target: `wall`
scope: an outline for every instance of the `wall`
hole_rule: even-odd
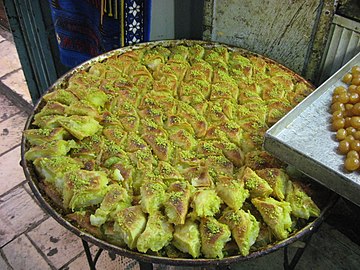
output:
[[[203,27],[203,14],[204,6],[203,8],[204,0],[152,0],[151,30],[150,40],[177,39],[202,39]]]
[[[252,0],[243,0],[239,1],[231,0],[205,0],[204,35],[204,39],[216,41],[238,46],[261,54],[273,59],[286,66],[310,80],[313,81],[320,63],[323,48],[325,47],[327,36],[329,30],[332,17],[335,11],[334,2],[329,0],[306,0],[300,1],[294,0],[286,1],[266,0],[268,1]]]

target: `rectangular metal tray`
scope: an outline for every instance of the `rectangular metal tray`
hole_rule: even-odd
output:
[[[359,53],[305,99],[266,132],[264,142],[264,149],[274,156],[287,163],[292,165],[300,171],[347,199],[360,206],[360,170],[355,172],[348,173],[343,170],[344,156],[337,153],[338,142],[335,137],[335,133],[331,129],[331,114],[330,109],[332,94],[334,88],[341,85],[346,86],[341,80],[344,75],[351,70],[351,66],[360,65],[360,53]]]

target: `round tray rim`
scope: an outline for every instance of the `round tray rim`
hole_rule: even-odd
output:
[[[47,201],[46,196],[40,189],[38,184],[38,180],[34,171],[33,165],[25,160],[25,154],[27,146],[26,140],[23,134],[21,141],[21,165],[30,187],[35,197],[39,202],[41,207],[45,209],[58,223],[85,241],[92,243],[105,250],[111,251],[122,256],[128,257],[142,262],[172,265],[193,266],[220,265],[229,265],[233,263],[244,261],[263,256],[278,250],[286,246],[315,231],[321,224],[329,211],[335,203],[337,197],[331,193],[327,204],[322,210],[320,216],[301,229],[292,234],[288,238],[251,253],[247,256],[237,255],[226,257],[222,259],[209,259],[205,258],[189,259],[163,257],[146,254],[117,246],[100,239],[89,233],[83,231],[70,222],[65,218]],[[133,50],[148,47],[182,45],[193,45],[198,44],[209,47],[224,46],[233,51],[238,51],[246,54],[260,57],[269,62],[277,64],[280,67],[288,71],[298,79],[313,87],[313,85],[299,75],[288,68],[269,58],[242,48],[217,42],[194,40],[162,40],[158,41],[154,41],[133,45],[113,50],[95,57],[70,70],[61,77],[45,91],[34,107],[25,124],[24,130],[30,129],[35,112],[41,107],[43,100],[43,95],[54,90],[65,82],[76,72],[90,68],[93,63],[99,62],[103,61],[112,56],[120,54]]]

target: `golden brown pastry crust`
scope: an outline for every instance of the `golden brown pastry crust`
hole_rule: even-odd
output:
[[[62,87],[46,94],[43,99],[44,104],[35,115],[32,128],[43,130],[66,129],[65,140],[76,140],[76,146],[68,147],[66,155],[82,163],[82,171],[99,171],[107,177],[108,185],[119,184],[133,197],[132,207],[142,206],[142,213],[145,218],[153,213],[152,208],[163,213],[164,221],[170,224],[184,224],[187,217],[201,226],[203,244],[209,228],[204,225],[209,220],[219,227],[210,240],[211,245],[215,245],[220,232],[226,232],[223,241],[228,242],[228,229],[225,224],[218,224],[219,211],[227,206],[232,207],[251,204],[248,194],[252,198],[272,196],[271,187],[262,191],[251,186],[247,173],[271,168],[281,168],[285,165],[262,150],[263,135],[267,129],[284,115],[296,104],[312,91],[312,87],[304,83],[287,69],[256,55],[244,53],[219,45],[209,47],[197,44],[189,46],[184,45],[145,47],[114,55],[94,64],[88,69],[75,72]],[[95,200],[85,199],[78,204],[86,206],[86,214],[73,213],[68,217],[78,221],[79,225],[97,236],[123,244],[113,227],[118,222],[110,217],[104,225],[104,235],[99,234],[100,230],[91,225],[87,217],[99,208],[98,196]],[[70,183],[65,179],[66,194],[55,193],[51,185],[45,184],[44,190],[58,204],[66,196],[65,209],[72,198],[71,185],[77,186],[76,181]],[[230,187],[246,189],[242,197],[247,202],[229,203],[219,198],[225,195],[224,186],[237,182]],[[194,207],[194,196],[205,190],[210,190],[216,204],[215,210],[209,210],[196,195],[198,206]],[[85,123],[93,128],[90,133],[67,121],[80,115],[82,119],[92,118],[100,127],[97,131],[95,123]],[[158,182],[163,186],[161,200],[150,199],[145,202],[145,196],[149,197]],[[215,255],[203,246],[203,257],[223,257],[221,244]],[[194,215],[195,207],[203,207],[202,212],[211,214]],[[266,225],[259,214],[254,214],[260,222],[266,232]],[[136,248],[136,239],[132,240],[130,248]],[[264,246],[263,238],[259,238],[262,242],[254,246]],[[266,186],[266,179],[258,176]],[[257,210],[252,206],[251,213]],[[80,192],[86,193],[86,188]]]

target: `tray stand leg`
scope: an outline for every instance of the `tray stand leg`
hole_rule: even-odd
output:
[[[311,232],[310,234],[305,237],[304,238],[301,242],[303,245],[302,247],[298,247],[291,261],[289,263],[288,248],[286,245],[284,248],[284,270],[291,270],[295,269],[296,266],[303,254],[305,250],[305,249],[308,245],[314,232]]]
[[[148,262],[140,261],[138,261],[140,268],[140,270],[153,270],[153,264]]]
[[[286,245],[284,248],[284,261],[283,265],[285,270],[291,270],[295,268],[297,264],[304,252],[306,247],[307,247],[310,242],[311,238],[314,234],[314,233],[318,231],[320,227],[323,223],[326,218],[330,213],[330,211],[336,203],[339,200],[340,196],[334,193],[331,197],[330,199],[331,203],[324,209],[322,213],[319,217],[319,221],[316,226],[312,229],[310,233],[305,236],[304,237],[302,241],[304,244],[304,246],[298,248],[292,259],[290,263],[289,264],[288,252],[288,248]]]
[[[92,270],[96,270],[96,264],[103,250],[104,249],[99,248],[99,249],[95,255],[93,259],[91,254],[89,245],[86,241],[82,239],[82,242],[83,246],[87,259],[89,265],[89,269]]]

